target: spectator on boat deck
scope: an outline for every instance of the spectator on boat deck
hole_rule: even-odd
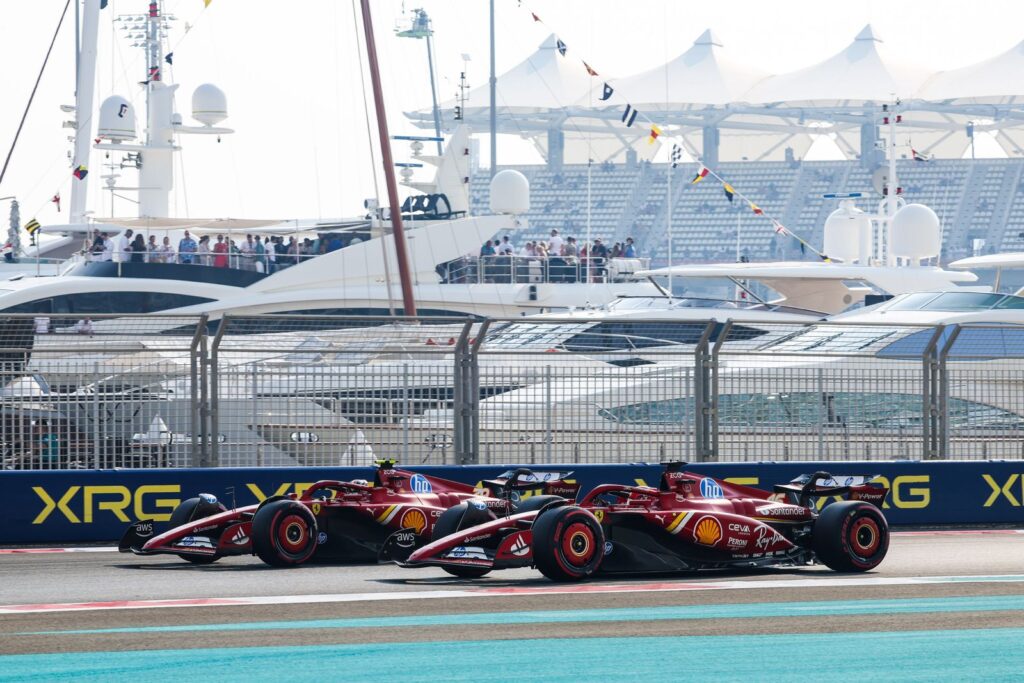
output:
[[[636,258],[637,254],[633,239],[632,237],[627,237],[625,245],[623,252],[623,256],[627,258]]]
[[[274,254],[275,268],[278,270],[285,268],[288,264],[287,255],[287,248],[285,245],[282,237],[278,236],[274,238]]]
[[[520,251],[519,255],[523,257],[536,257],[536,249],[533,241],[527,241],[523,247]]]
[[[253,235],[247,233],[246,239],[240,246],[241,262],[240,267],[245,270],[251,271],[254,270],[254,259],[255,245],[253,241]]]
[[[480,251],[480,256],[483,257],[494,256],[496,253],[496,251],[490,240],[486,240]]]
[[[299,243],[294,236],[289,238],[289,242],[287,246],[287,253],[288,255],[287,260],[290,265],[298,264],[300,259],[300,250]]]
[[[128,229],[118,237],[117,243],[116,260],[120,262],[128,262],[131,252],[131,240],[134,234],[133,230]]]
[[[537,258],[545,259],[549,257],[548,246],[544,241],[538,241],[535,245],[535,254]]]
[[[169,236],[165,236],[163,239],[162,245],[158,246],[156,250],[160,263],[175,263],[175,253],[170,241]]]
[[[552,254],[561,254],[564,242],[557,229],[552,229],[550,239],[548,243],[548,251]]]
[[[603,259],[608,257],[608,249],[602,242],[600,238],[595,238],[594,243],[590,251],[590,255],[596,258],[601,258]]]
[[[616,242],[613,246],[609,252],[609,258],[618,258],[622,256],[623,249],[622,248],[622,243]]]
[[[514,249],[510,241],[510,237],[507,235],[503,237],[503,238],[497,250],[498,254],[503,255],[511,255],[514,253]]]
[[[97,233],[94,238],[92,244],[87,248],[92,260],[101,260],[100,256],[101,256],[104,250],[104,245],[105,233]]]
[[[237,244],[234,240],[229,238],[227,242],[229,245],[229,266],[233,268],[241,268],[241,253]]]
[[[90,316],[76,322],[74,329],[76,334],[93,336],[94,331],[92,322]]]
[[[223,235],[217,235],[217,242],[213,247],[212,252],[214,253],[213,262],[214,267],[225,268],[229,265],[228,260],[229,246],[225,241]]]
[[[261,273],[268,273],[267,269],[266,250],[263,243],[258,236],[256,236],[253,249],[254,267],[255,271]]]
[[[129,248],[131,252],[130,257],[130,261],[134,263],[142,263],[146,262],[147,250],[145,239],[141,233],[135,235],[135,237]]]
[[[330,239],[327,241],[326,252],[331,252],[336,251],[342,248],[342,240],[341,235],[335,234],[330,236]]]
[[[103,233],[103,251],[99,260],[104,261],[113,261],[115,248],[114,241],[107,233]]]
[[[147,256],[149,262],[160,262],[159,246],[156,241],[156,235],[150,234],[148,243],[146,244]]]
[[[576,239],[577,238],[569,236],[559,253],[562,257],[574,257],[578,255],[578,247]]]
[[[199,265],[208,266],[211,264],[210,255],[211,252],[209,243],[210,239],[209,235],[203,235],[199,241],[197,251],[197,261]]]
[[[183,238],[179,241],[178,252],[180,264],[193,264],[198,247],[196,242],[191,236],[188,230],[185,230]]]

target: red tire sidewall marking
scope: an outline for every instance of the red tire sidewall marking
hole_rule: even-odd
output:
[[[877,523],[872,517],[865,515],[854,520],[850,532],[849,539],[855,550],[855,554],[866,559],[872,557],[878,549],[881,543],[881,532]],[[860,531],[865,528],[870,529],[872,535],[870,544],[866,547],[861,545],[858,536]]]

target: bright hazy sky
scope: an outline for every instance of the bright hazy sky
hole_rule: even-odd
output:
[[[175,63],[166,80],[181,84],[177,108],[189,124],[191,91],[203,82],[214,82],[228,94],[229,117],[224,124],[238,131],[217,144],[212,137],[186,136],[171,206],[175,215],[198,217],[305,218],[349,216],[360,212],[363,199],[374,195],[371,165],[356,52],[352,0],[215,0],[204,10],[202,0],[166,0],[165,11],[180,18],[169,37]],[[603,74],[628,75],[662,64],[688,48],[707,27],[715,32],[733,58],[779,73],[816,63],[845,47],[866,23],[871,23],[893,54],[938,70],[962,66],[1003,52],[1024,39],[1024,1],[986,0],[970,4],[952,0],[815,0],[700,2],[685,0],[547,0],[496,0],[498,74],[527,57],[552,30]],[[486,85],[488,74],[488,4],[486,0],[372,0],[391,134],[422,133],[405,122],[401,112],[430,106],[425,43],[393,36],[396,25],[407,27],[414,7],[425,7],[435,24],[439,99],[454,97],[464,52],[471,56],[467,75],[471,86]],[[57,191],[70,200],[69,144],[59,104],[74,102],[73,8],[56,46],[0,192],[20,199],[23,221],[34,215],[47,224],[67,221],[67,207],[59,216],[48,199]],[[5,157],[65,0],[1,1],[0,21],[0,153]],[[140,86],[145,66],[140,52],[112,29],[112,16],[145,12],[147,0],[112,0],[102,13],[96,103],[116,92],[134,101],[141,118],[144,100]],[[108,194],[100,191],[103,158],[93,152],[89,207],[98,215],[111,215]],[[499,162],[537,162],[523,142],[501,136]],[[133,207],[119,200],[114,213],[134,216]],[[405,143],[395,143],[395,160],[408,159]],[[530,21],[531,8],[545,20],[545,27]],[[1,202],[0,215],[6,224],[7,202]],[[486,158],[488,143],[484,137],[480,146]]]

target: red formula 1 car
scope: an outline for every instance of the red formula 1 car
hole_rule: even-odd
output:
[[[569,473],[545,473],[539,476],[525,469],[510,471],[494,480],[485,481],[483,488],[395,468],[393,462],[385,461],[376,472],[373,486],[364,481],[319,481],[300,495],[274,496],[258,504],[228,510],[210,493],[183,501],[171,514],[169,530],[157,535],[152,520],[132,523],[120,541],[119,550],[142,555],[171,553],[195,564],[209,564],[224,556],[255,554],[271,566],[294,566],[313,560],[354,563],[401,559],[430,539],[436,523],[445,510],[464,501],[506,517],[520,509],[528,510],[565,496],[575,498],[579,485],[562,481]],[[532,494],[520,504],[521,496]]]
[[[669,465],[658,488],[612,484],[595,487],[576,506],[565,500],[552,500],[536,510],[502,516],[491,510],[460,504],[443,513],[434,528],[434,540],[398,563],[403,567],[438,566],[457,576],[478,577],[496,569],[533,566],[555,581],[575,581],[597,574],[620,574],[822,563],[837,571],[866,571],[878,566],[887,552],[889,537],[888,524],[879,507],[889,490],[867,476],[834,477],[824,472],[801,476],[788,484],[776,485],[774,493],[682,471],[679,465]],[[843,497],[819,510],[814,501],[827,497]]]

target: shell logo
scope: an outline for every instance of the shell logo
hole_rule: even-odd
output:
[[[426,517],[422,511],[416,508],[411,508],[404,513],[401,519],[400,524],[401,528],[406,529],[413,529],[417,534],[421,534],[426,529],[427,523]]]
[[[694,538],[697,543],[702,545],[713,546],[722,538],[722,528],[720,523],[716,518],[709,516],[704,516],[694,525]]]

